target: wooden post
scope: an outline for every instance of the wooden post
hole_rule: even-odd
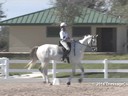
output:
[[[103,62],[104,64],[104,79],[108,79],[108,60],[106,59],[105,58]]]
[[[56,64],[54,60],[52,60],[52,65],[53,69],[52,67],[53,78],[52,76],[53,79],[56,78]]]
[[[52,61],[52,65],[53,69],[52,68],[53,75],[52,79],[53,77],[53,85],[60,85],[59,79],[57,78],[56,77],[56,63],[53,59]]]
[[[9,75],[8,68],[9,70],[9,59],[5,57],[1,57],[3,58],[0,58],[0,62],[1,62],[0,66],[2,71],[2,76],[4,76],[4,79],[7,79]]]
[[[9,59],[4,57],[4,72],[5,76],[4,79],[7,79],[9,76],[9,70],[8,72],[9,68]]]

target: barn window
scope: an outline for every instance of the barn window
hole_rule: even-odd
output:
[[[72,30],[73,31],[72,34],[73,37],[80,37],[86,35],[91,34],[91,27],[73,27]]]
[[[59,27],[55,27],[51,26],[53,27],[49,26],[51,27],[47,27],[47,31],[46,36],[49,37],[59,37],[60,28]]]

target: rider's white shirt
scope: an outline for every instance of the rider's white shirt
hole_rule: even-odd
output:
[[[60,34],[60,38],[61,40],[65,40],[69,38],[68,33],[66,32],[62,29],[61,28]]]

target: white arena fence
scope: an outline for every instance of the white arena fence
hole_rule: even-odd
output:
[[[81,63],[86,64],[102,64],[104,65],[104,69],[85,69],[85,73],[92,72],[90,73],[103,72],[104,74],[104,79],[108,79],[108,76],[109,72],[117,72],[124,73],[128,73],[128,69],[108,69],[108,65],[111,64],[128,64],[128,60],[109,60],[105,59],[103,60],[82,60]],[[2,77],[3,75],[4,79],[8,79],[10,71],[11,72],[40,72],[36,69],[32,69],[30,70],[24,69],[10,69],[9,66],[11,64],[15,64],[13,63],[18,64],[26,64],[31,60],[9,60],[8,58],[5,57],[1,58],[0,59],[0,72]],[[56,69],[57,63],[62,64],[64,63],[60,62],[51,61],[50,63],[52,63],[52,69],[47,71],[52,72],[53,76],[52,80],[53,78],[53,81],[56,77],[56,73],[65,72],[72,72],[72,70],[70,69]],[[76,72],[81,72],[81,70],[80,69],[76,69]]]

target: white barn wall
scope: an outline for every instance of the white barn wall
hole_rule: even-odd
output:
[[[127,41],[127,32],[126,28],[128,27],[124,26],[118,26],[117,31],[117,52],[120,53],[126,53],[127,50],[126,49],[124,46],[124,45]]]
[[[46,34],[46,28],[48,27],[41,25],[43,26],[39,26],[39,25],[37,26],[10,26],[9,39],[9,52],[26,52],[30,51],[31,48],[35,46],[38,46],[44,44],[58,44],[59,40],[59,34],[58,37],[47,37]],[[116,27],[117,29],[117,51],[118,53],[122,53],[126,52],[126,48],[124,49],[123,45],[126,41],[127,40],[126,35],[127,37],[126,33],[127,34],[126,30],[126,26],[122,25],[114,25],[116,26],[108,25],[101,25],[103,26],[99,25],[95,26],[96,25],[90,25],[92,30],[91,31],[92,33],[91,34],[95,35],[96,33],[96,28],[103,28],[107,27],[105,28]],[[70,30],[69,34],[72,35],[72,33]],[[74,39],[78,39],[77,40],[81,38],[81,37],[77,38]]]
[[[9,52],[27,52],[31,50],[34,46],[39,46],[43,44],[58,44],[60,39],[59,40],[59,35],[58,33],[58,37],[47,37],[46,34],[46,26],[11,26],[9,30]],[[71,32],[68,33],[71,34]]]
[[[38,26],[12,26],[10,27],[9,38],[9,51],[12,52],[23,52],[28,51],[34,46],[36,46],[42,44],[43,34],[45,32],[44,27],[40,26],[42,27]]]

